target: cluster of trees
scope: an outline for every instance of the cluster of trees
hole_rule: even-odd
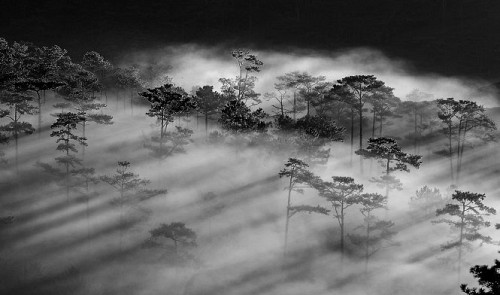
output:
[[[258,73],[265,64],[247,50],[233,50],[231,54],[238,66],[236,78],[221,78],[221,92],[216,92],[211,84],[197,88],[190,94],[159,72],[152,78],[153,69],[142,73],[135,67],[123,68],[115,67],[96,52],[86,52],[81,63],[73,62],[65,50],[58,47],[40,47],[27,43],[9,43],[0,37],[0,143],[15,142],[15,163],[18,168],[18,141],[21,134],[34,134],[35,128],[24,117],[38,114],[38,132],[42,127],[42,107],[48,90],[63,101],[53,105],[58,111],[50,127],[60,155],[54,159],[56,165],[38,162],[38,166],[52,175],[65,191],[69,203],[72,197],[86,200],[89,219],[89,200],[99,194],[98,184],[108,184],[117,195],[113,202],[118,212],[119,246],[122,250],[125,230],[148,217],[152,211],[141,205],[147,200],[168,193],[165,189],[148,189],[149,181],[132,172],[128,161],[120,161],[114,175],[98,175],[94,168],[87,166],[84,157],[88,141],[86,130],[88,123],[112,124],[112,116],[104,113],[109,92],[117,91],[128,94],[131,105],[136,93],[149,108],[145,115],[156,120],[159,130],[145,146],[155,157],[164,158],[186,150],[194,130],[177,125],[170,129],[176,118],[193,114],[204,117],[206,138],[212,143],[233,139],[237,144],[259,145],[290,158],[278,176],[288,178],[284,252],[287,256],[290,221],[296,213],[305,212],[333,216],[339,227],[340,252],[343,259],[348,241],[359,248],[367,269],[370,258],[382,248],[397,245],[392,238],[396,234],[393,221],[380,219],[374,211],[387,208],[389,191],[403,187],[394,172],[400,171],[409,172],[409,167],[419,168],[422,162],[419,146],[428,138],[445,135],[446,149],[437,153],[450,158],[451,181],[458,181],[466,147],[494,139],[495,124],[486,114],[485,108],[472,101],[449,98],[433,100],[431,95],[415,90],[407,96],[410,100],[402,101],[395,96],[392,89],[372,75],[349,76],[329,83],[325,77],[297,71],[278,76],[273,92],[264,94],[264,98],[272,103],[273,114],[268,114],[261,108],[256,108],[262,101],[254,89]],[[482,235],[479,230],[490,225],[482,216],[496,214],[495,210],[483,204],[485,195],[457,190],[448,198],[443,198],[440,193],[425,186],[417,192],[410,205],[420,218],[436,214],[441,217],[433,223],[444,223],[459,231],[458,237],[443,246],[443,250],[458,249],[458,274],[464,250],[473,241],[492,243],[491,237]],[[331,143],[344,141],[348,130],[350,134],[351,156],[356,153],[362,159],[376,159],[384,169],[382,175],[370,180],[385,188],[385,195],[371,192],[365,193],[363,185],[346,176],[333,176],[326,181],[308,169],[329,160]],[[150,231],[150,236],[144,243],[145,247],[163,248],[180,260],[194,260],[188,250],[196,245],[196,233],[180,221],[168,224],[164,223]],[[292,200],[292,191],[301,193],[307,188],[314,190],[327,205],[297,205]],[[405,138],[384,136],[388,125],[405,115],[412,126]],[[349,230],[346,220],[355,207],[363,221],[355,230]],[[168,81],[157,87],[144,81],[143,77]],[[209,120],[217,120],[221,130],[208,132]],[[0,218],[2,225],[14,222],[12,215]],[[402,147],[412,144],[415,154],[404,152]],[[366,130],[371,125],[371,137],[365,141]],[[471,295],[476,291],[465,286],[463,291]],[[475,268],[475,273],[491,271],[483,268]],[[356,135],[359,139],[359,148],[354,151]]]

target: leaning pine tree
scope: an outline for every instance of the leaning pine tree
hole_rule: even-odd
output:
[[[291,196],[293,191],[300,193],[303,193],[303,189],[298,186],[301,184],[309,184],[314,182],[318,178],[313,173],[307,170],[308,164],[296,158],[289,158],[284,168],[279,173],[280,178],[284,177],[289,178],[288,186],[285,188],[288,192],[286,212],[285,232],[284,243],[284,257],[286,257],[288,244],[289,223],[292,216],[299,212],[306,212],[313,213],[311,212],[327,215],[329,210],[320,206],[314,206],[304,205],[292,206]]]
[[[447,218],[443,218],[433,221],[434,224],[444,223],[449,225],[453,231],[458,231],[458,236],[454,239],[442,245],[442,251],[455,248],[458,250],[457,265],[458,263],[457,274],[460,279],[463,251],[464,247],[470,248],[473,241],[480,241],[483,243],[492,243],[492,238],[479,233],[480,228],[490,227],[490,222],[485,221],[483,217],[496,214],[496,209],[484,205],[483,200],[486,198],[484,194],[475,193],[456,190],[452,197],[453,203],[446,204],[444,208],[436,210],[436,216],[450,216]]]

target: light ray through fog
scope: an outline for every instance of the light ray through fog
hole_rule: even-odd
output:
[[[168,188],[168,193],[142,204],[152,211],[149,219],[136,223],[132,220],[123,242],[119,245],[119,212],[110,202],[119,195],[104,184],[92,186],[97,195],[90,200],[88,211],[85,202],[67,201],[64,190],[33,164],[39,161],[55,165],[54,157],[58,156],[54,139],[49,137],[51,117],[44,117],[44,129],[39,140],[36,135],[21,139],[20,175],[8,174],[15,182],[0,185],[4,188],[0,204],[16,217],[16,222],[2,232],[11,248],[7,260],[15,261],[25,259],[44,268],[46,282],[36,277],[27,279],[21,291],[43,287],[59,280],[65,283],[75,278],[86,282],[85,288],[74,293],[103,294],[204,294],[329,294],[333,293],[360,294],[454,294],[458,291],[453,269],[454,252],[440,252],[440,244],[448,239],[448,227],[430,225],[430,220],[413,221],[408,215],[408,202],[418,189],[425,185],[439,188],[443,194],[450,185],[448,159],[435,156],[430,149],[421,168],[396,175],[403,182],[403,190],[390,192],[389,211],[379,210],[375,215],[393,220],[398,233],[395,238],[401,245],[379,251],[370,261],[369,271],[364,275],[364,262],[357,248],[349,244],[343,268],[338,250],[338,231],[334,217],[302,213],[294,216],[290,223],[290,257],[284,262],[282,255],[286,202],[286,180],[277,176],[289,156],[285,153],[271,153],[263,147],[244,148],[236,146],[208,144],[201,124],[186,152],[160,161],[152,157],[143,145],[157,129],[153,119],[145,116],[146,108],[137,104],[131,117],[129,108],[124,109],[118,98],[110,98],[106,111],[114,116],[114,124],[107,126],[89,126],[85,164],[96,169],[97,175],[109,175],[115,173],[117,161],[130,161],[130,170],[151,181],[151,188]],[[415,87],[439,97],[465,98],[474,93],[482,81],[469,81],[432,75],[413,75],[403,61],[392,61],[379,52],[367,48],[332,54],[257,52],[265,64],[257,84],[259,92],[270,91],[277,75],[296,70],[307,71],[313,75],[326,75],[329,82],[352,74],[373,73],[403,97]],[[237,72],[235,62],[220,49],[210,49],[187,45],[176,48],[131,54],[124,62],[141,63],[144,56],[173,66],[171,73],[175,82],[189,90],[191,86],[209,84],[218,86],[218,77],[234,77]],[[459,189],[486,193],[489,206],[499,207],[498,169],[496,144],[471,149],[464,158],[464,177]],[[198,234],[198,248],[193,250],[198,265],[174,265],[168,259],[166,249],[146,249],[143,244],[150,236],[149,231],[162,223],[183,222]],[[350,176],[365,186],[365,192],[384,192],[383,188],[378,187],[369,179],[379,176],[382,169],[376,161],[361,175],[357,166],[350,167],[348,143],[334,143],[328,165],[312,167],[313,171],[325,180],[333,176]],[[292,194],[293,204],[330,205],[309,187],[303,194]],[[489,263],[489,255],[497,250],[493,245],[474,249],[469,261]],[[347,218],[347,231],[354,232],[363,221],[358,208],[352,207]],[[213,191],[221,208],[212,213],[213,205],[203,199],[203,195]],[[477,100],[488,106],[497,105],[489,94]],[[181,122],[195,129],[195,117],[189,122]],[[12,155],[12,146],[8,146],[7,155]],[[387,132],[398,132],[396,125]],[[499,236],[493,231],[484,231],[494,236]],[[430,146],[436,148],[437,143],[431,141]],[[77,274],[70,274],[73,266]]]

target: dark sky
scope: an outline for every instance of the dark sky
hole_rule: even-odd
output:
[[[97,50],[113,61],[131,50],[154,48],[168,44],[192,42],[210,45],[222,44],[228,48],[239,47],[286,50],[293,48],[332,50],[360,46],[371,46],[382,50],[387,54],[412,61],[417,70],[444,74],[486,78],[500,81],[500,1],[488,0],[331,0],[257,0],[249,1],[227,0],[138,1],[124,0],[119,1],[69,0],[36,1],[26,0],[2,0],[0,14],[0,35],[11,41],[30,41],[39,45],[58,45],[69,50],[71,56],[78,60],[86,51]]]

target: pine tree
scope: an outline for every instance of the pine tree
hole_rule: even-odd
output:
[[[368,145],[366,149],[356,151],[356,154],[366,158],[373,158],[378,159],[380,163],[385,169],[385,174],[379,179],[372,178],[372,181],[382,183],[386,188],[386,196],[388,196],[390,189],[400,189],[402,183],[392,175],[389,173],[396,171],[402,171],[409,172],[408,165],[418,168],[420,167],[422,156],[409,154],[402,151],[395,139],[384,137],[378,138],[370,138],[368,141]]]
[[[285,257],[286,257],[288,245],[289,224],[292,216],[299,212],[317,213],[327,215],[329,210],[320,206],[316,206],[302,205],[294,206],[291,199],[292,191],[303,193],[303,188],[298,187],[301,184],[314,184],[319,179],[312,173],[306,169],[310,166],[299,159],[293,158],[289,158],[283,169],[279,173],[280,178],[284,177],[289,178],[288,186],[285,188],[288,192],[286,212],[285,233],[283,251]]]
[[[345,222],[345,218],[348,208],[360,202],[360,195],[363,190],[363,185],[355,183],[353,178],[349,177],[333,176],[331,181],[316,180],[311,185],[318,190],[320,196],[326,199],[327,202],[330,203],[333,209],[333,215],[340,227],[340,244],[341,258],[343,259],[345,248],[345,239],[346,233]]]
[[[118,161],[118,167],[115,174],[100,176],[99,179],[112,187],[119,193],[119,197],[114,199],[114,204],[118,206],[119,210],[119,245],[121,250],[123,243],[123,235],[124,229],[131,225],[128,221],[125,220],[125,206],[143,211],[138,205],[141,202],[156,196],[166,194],[167,190],[164,189],[160,190],[154,190],[146,189],[146,186],[150,184],[149,180],[139,178],[139,175],[129,171],[130,166],[130,162],[126,161]],[[143,216],[138,217],[143,219]]]
[[[146,114],[150,117],[156,118],[160,126],[160,136],[153,140],[159,142],[159,148],[153,150],[162,157],[169,154],[165,154],[164,147],[166,131],[168,124],[174,121],[174,116],[187,113],[194,109],[197,109],[196,101],[191,97],[181,88],[175,87],[171,84],[166,84],[160,87],[149,89],[145,92],[139,93],[139,95],[147,99],[150,104],[150,108]]]
[[[32,134],[35,130],[29,122],[21,121],[21,117],[24,115],[32,115],[38,113],[38,108],[32,105],[31,106],[32,97],[18,92],[7,92],[5,91],[1,93],[0,99],[0,103],[4,104],[10,109],[5,113],[1,115],[11,121],[8,124],[0,127],[0,130],[5,132],[10,133],[15,143],[15,160],[16,170],[18,170],[18,139],[21,134]]]
[[[83,113],[77,113],[79,114],[69,112],[58,114],[56,122],[51,125],[51,129],[56,129],[49,136],[57,138],[56,142],[58,143],[57,150],[63,152],[65,155],[55,158],[56,162],[64,167],[64,171],[62,173],[65,179],[66,195],[69,201],[69,192],[72,185],[70,181],[71,173],[70,168],[74,168],[77,166],[81,166],[81,160],[74,155],[79,152],[77,151],[76,144],[85,146],[87,145],[85,137],[81,137],[74,134],[74,130],[76,130],[78,124],[85,120],[85,117]],[[58,175],[58,172],[49,166],[45,165],[46,170],[54,172]]]
[[[483,217],[496,214],[496,209],[486,206],[483,202],[486,196],[483,194],[469,192],[456,190],[452,197],[453,203],[446,204],[444,208],[436,210],[436,216],[449,215],[449,218],[442,218],[431,222],[434,224],[444,223],[449,225],[452,230],[459,232],[457,238],[448,242],[441,247],[443,251],[450,249],[457,248],[458,252],[457,265],[458,263],[457,274],[460,279],[460,272],[462,263],[463,249],[465,247],[470,248],[473,241],[480,241],[483,243],[491,243],[493,238],[478,233],[480,229],[490,226],[490,222],[485,221]]]
[[[363,256],[365,260],[365,273],[367,273],[370,258],[380,250],[389,247],[397,245],[391,238],[396,234],[392,229],[394,225],[393,221],[381,220],[373,214],[373,211],[379,209],[386,209],[387,201],[387,197],[376,193],[368,193],[360,195],[359,202],[361,206],[360,211],[364,218],[364,224],[359,227],[365,231],[364,234],[349,234],[348,237],[353,244],[362,248],[364,253]]]

